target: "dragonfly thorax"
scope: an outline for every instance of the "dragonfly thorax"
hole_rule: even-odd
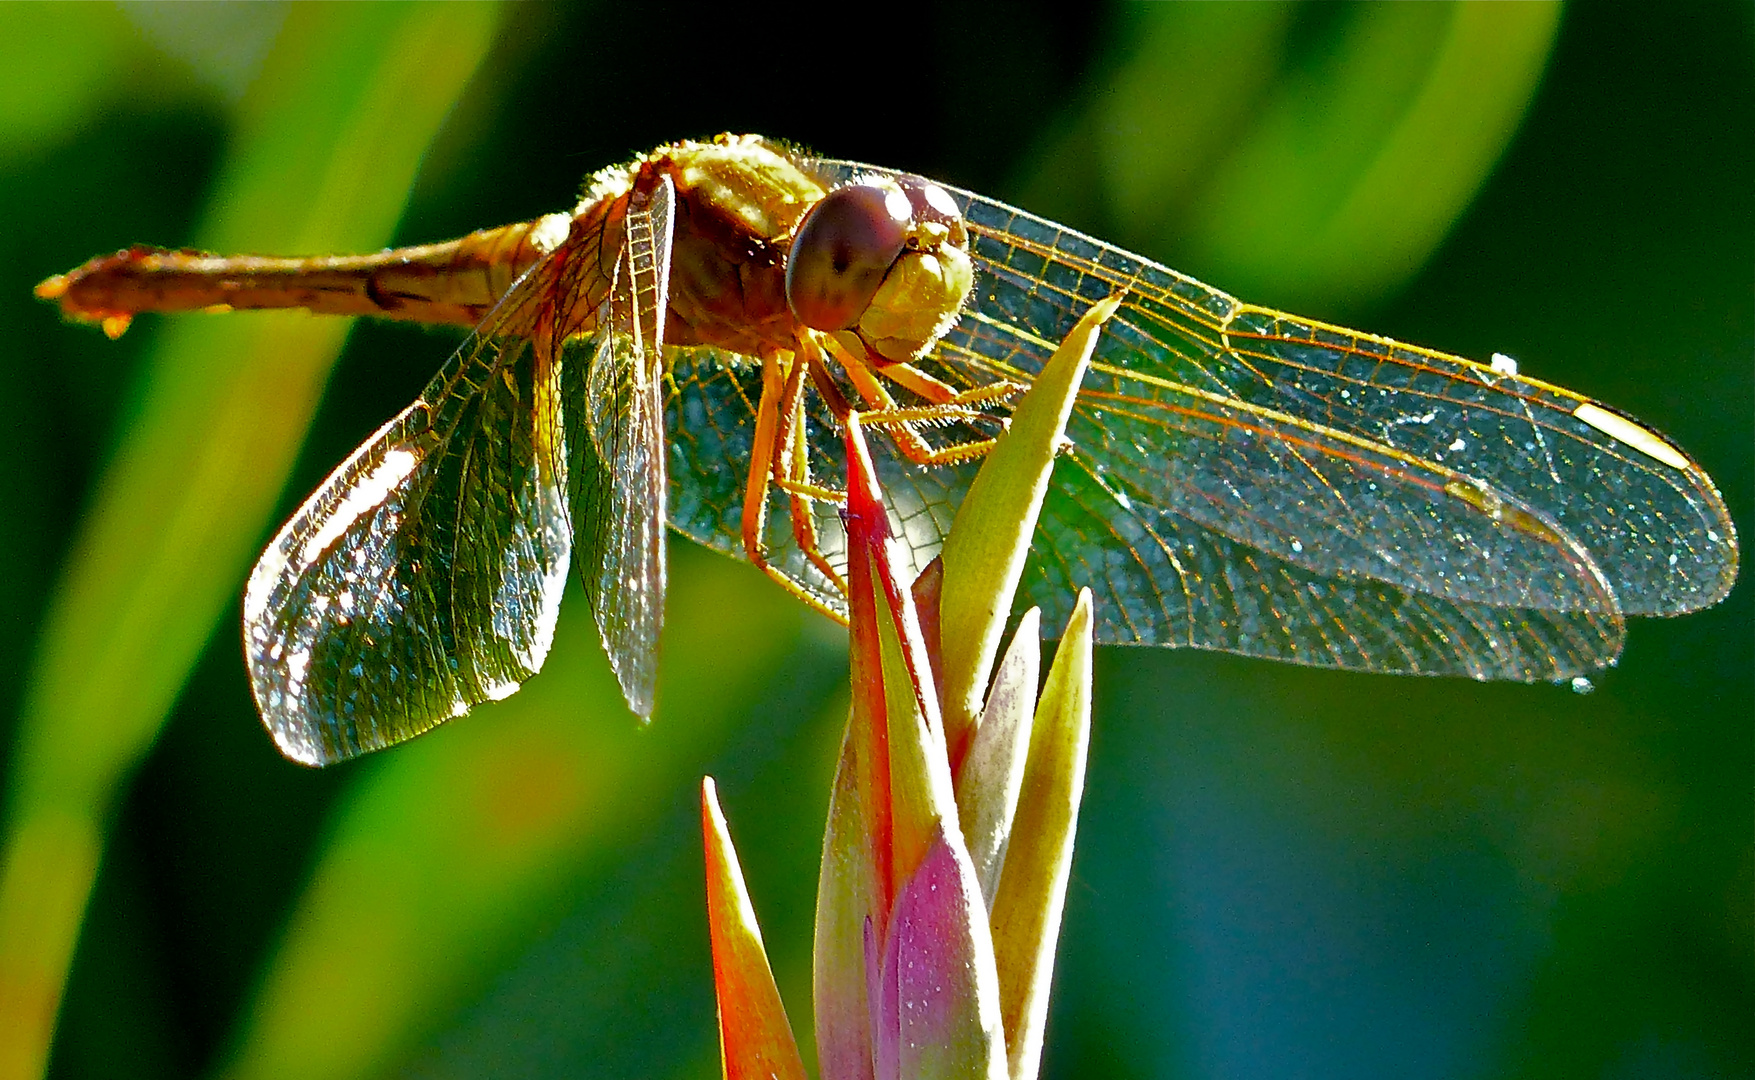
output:
[[[671,177],[677,196],[665,341],[677,345],[709,345],[749,355],[794,350],[801,334],[811,330],[835,333],[850,350],[881,366],[921,357],[951,328],[973,285],[973,267],[967,252],[967,232],[956,204],[942,188],[918,177],[861,177],[832,191],[801,159],[757,137],[724,135],[710,143],[678,143],[637,160],[614,191],[597,182],[601,206],[624,205],[629,193],[650,189],[662,174]]]
[[[655,186],[662,174],[671,177],[677,197],[670,270],[670,292],[665,332],[666,344],[712,346],[753,356],[792,348],[801,329],[785,299],[785,253],[804,213],[824,196],[826,188],[787,157],[758,139],[723,135],[712,143],[680,143],[662,149],[638,161],[631,171],[634,190]]]

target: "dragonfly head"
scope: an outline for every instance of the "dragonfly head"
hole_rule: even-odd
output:
[[[904,362],[922,355],[952,326],[973,285],[973,267],[967,251],[967,230],[956,204],[942,187],[917,177],[861,176],[829,193],[806,213],[794,236],[786,272],[787,301],[799,323],[817,330],[853,335],[883,363]]]

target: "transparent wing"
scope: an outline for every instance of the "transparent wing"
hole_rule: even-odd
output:
[[[652,713],[666,580],[665,533],[667,494],[662,357],[674,204],[671,181],[665,176],[648,197],[635,196],[626,216],[626,237],[592,338],[566,345],[563,370],[578,373],[580,382],[571,386],[568,400],[580,403],[569,440],[573,448],[573,501],[582,577],[605,648],[631,710],[644,718]]]
[[[1531,681],[1562,678],[1601,667],[1618,652],[1623,626],[1614,611],[1553,612],[1525,606],[1501,607],[1424,595],[1363,577],[1316,574],[1181,517],[1140,504],[1124,508],[1077,451],[1058,462],[1032,557],[1020,590],[1021,606],[1040,605],[1049,624],[1064,625],[1079,586],[1097,590],[1103,642],[1201,647],[1325,667]],[[747,463],[761,378],[755,365],[742,357],[709,349],[672,349],[672,526],[690,538],[737,558],[743,554],[739,531],[742,472],[723,463]],[[891,501],[892,529],[918,570],[936,554],[979,463],[924,470],[910,464],[881,436],[869,440],[876,466]],[[844,600],[799,552],[791,534],[784,496],[771,492],[765,546],[772,561],[829,610],[842,611]],[[845,453],[833,419],[812,400],[812,459],[820,477],[840,476]],[[818,503],[813,510],[822,548],[836,568],[844,567],[843,539],[835,506]]]
[[[534,268],[444,366],[418,399],[336,469],[273,539],[249,578],[244,605],[244,638],[253,692],[266,725],[284,754],[309,765],[330,763],[407,739],[483,701],[505,697],[541,667],[549,648],[571,550],[558,376],[523,332],[531,307],[549,286],[547,262]]]
[[[1579,418],[1587,399],[1488,367],[1239,305],[1143,263],[1114,266],[1116,252],[1014,215],[1001,232],[984,233],[982,243],[1006,246],[1006,259],[989,258],[995,298],[1008,291],[1016,306],[1040,317],[1045,300],[1078,306],[1077,292],[1058,290],[1027,274],[1034,248],[1046,243],[1057,277],[1088,288],[1141,275],[1122,323],[1103,349],[1093,399],[1081,412],[1083,434],[1124,417],[1106,403],[1137,396],[1146,406],[1127,417],[1120,438],[1133,439],[1144,429],[1174,433],[1167,448],[1182,464],[1147,478],[1137,459],[1121,458],[1159,507],[1201,513],[1185,490],[1216,475],[1249,473],[1256,489],[1279,488],[1279,506],[1327,504],[1307,521],[1348,534],[1360,518],[1401,561],[1391,580],[1430,592],[1500,603],[1516,602],[1571,609],[1581,602],[1572,589],[1553,590],[1553,578],[1574,555],[1565,544],[1550,544],[1551,558],[1486,559],[1472,578],[1454,546],[1431,541],[1454,528],[1476,536],[1485,504],[1517,506],[1587,551],[1625,614],[1673,614],[1717,602],[1735,578],[1736,550],[1728,513],[1706,474],[1677,454],[1680,467],[1650,456]],[[1343,453],[1305,454],[1309,469],[1282,468],[1270,460],[1337,435],[1379,447],[1385,459],[1419,464],[1417,481],[1444,493],[1400,528],[1381,528],[1368,519],[1416,502],[1404,486],[1386,494],[1383,468],[1358,466]],[[1261,529],[1232,505],[1221,511],[1235,539],[1268,549],[1296,540],[1300,522],[1287,519],[1283,532]],[[967,338],[971,359],[1022,359],[1023,354],[983,325]],[[1360,568],[1332,549],[1292,560],[1319,573]],[[1504,500],[1478,499],[1452,482],[1462,477]],[[1240,435],[1247,418],[1272,414],[1276,421]],[[994,217],[991,204],[970,211]],[[1258,460],[1224,462],[1254,452]]]
[[[1623,623],[1616,611],[1554,611],[1528,606],[1498,606],[1421,593],[1361,576],[1315,572],[1174,514],[1139,504],[1118,512],[1115,492],[1075,458],[1057,463],[1055,480],[1046,497],[1036,550],[1020,590],[1025,602],[1044,608],[1044,625],[1064,624],[1079,586],[1092,586],[1103,615],[1099,640],[1109,643],[1175,645],[1209,648],[1315,666],[1403,674],[1449,674],[1522,681],[1557,680],[1595,670],[1615,660],[1623,641]],[[1104,538],[1099,544],[1079,542],[1094,533]]]

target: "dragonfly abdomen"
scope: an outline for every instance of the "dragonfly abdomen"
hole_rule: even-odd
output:
[[[552,216],[482,231],[448,242],[389,250],[369,255],[287,258],[264,256],[220,256],[205,252],[136,246],[93,259],[66,274],[49,278],[36,287],[38,297],[58,301],[65,317],[102,324],[111,337],[119,336],[134,315],[144,312],[300,308],[321,314],[364,315],[401,320],[475,327],[515,279],[565,237],[566,216]]]

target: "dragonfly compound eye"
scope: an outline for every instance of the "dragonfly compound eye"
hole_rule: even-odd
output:
[[[791,311],[802,324],[819,330],[834,331],[853,326],[860,318],[906,244],[913,209],[907,196],[896,186],[855,183],[834,190],[810,209],[797,230],[787,265],[786,292]]]
[[[882,182],[896,184],[909,205],[911,216],[904,240],[904,249],[858,319],[855,333],[877,363],[909,362],[925,354],[952,327],[973,286],[973,267],[968,251],[968,231],[957,203],[945,189],[923,178],[903,174]]]

